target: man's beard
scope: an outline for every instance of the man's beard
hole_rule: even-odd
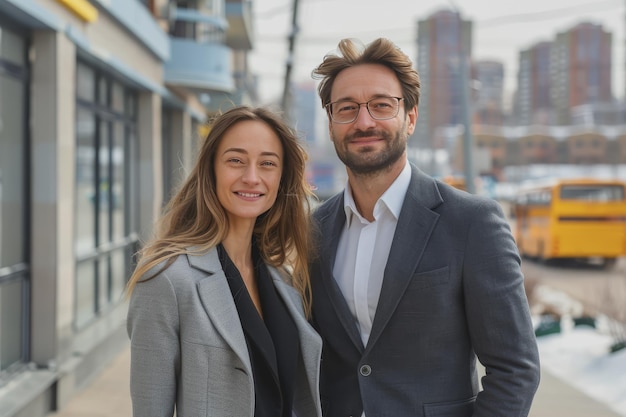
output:
[[[339,158],[354,174],[370,176],[386,170],[393,164],[399,160],[406,151],[407,137],[403,128],[398,130],[393,138],[388,131],[356,132],[355,134],[345,137],[341,142],[337,142],[335,137],[332,138],[335,144],[336,153]],[[352,153],[345,150],[346,148],[339,148],[338,145],[342,146],[355,138],[371,137],[372,136],[379,137],[383,139],[386,145],[384,149],[375,153],[372,147],[366,146],[362,147],[358,153]]]

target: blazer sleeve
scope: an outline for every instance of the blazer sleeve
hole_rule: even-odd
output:
[[[483,390],[478,394],[474,416],[527,416],[538,385],[540,372],[538,350],[525,289],[519,254],[509,226],[499,205],[494,201],[485,199],[468,214],[467,219],[471,222],[466,241],[466,256],[463,269],[466,311],[471,341],[479,360],[486,367],[486,375],[482,380]]]
[[[176,294],[164,271],[150,280],[137,283],[131,295],[127,319],[127,330],[130,338],[131,354],[130,389],[134,417],[173,417],[175,408],[177,387],[176,381],[180,366],[179,320]]]

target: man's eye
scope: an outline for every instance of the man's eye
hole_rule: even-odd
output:
[[[344,112],[355,111],[353,110],[357,107],[353,104],[343,104],[339,106],[338,105],[337,111],[340,112]]]
[[[372,102],[369,106],[378,109],[385,109],[391,107],[391,106],[389,103],[385,102]]]

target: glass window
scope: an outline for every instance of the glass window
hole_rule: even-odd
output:
[[[98,244],[102,244],[110,242],[111,233],[110,226],[110,217],[112,209],[112,193],[110,169],[111,150],[110,141],[110,126],[109,122],[101,121],[100,124],[98,155],[98,181],[99,185],[98,189],[97,210],[99,223],[96,235]]]
[[[77,189],[76,244],[76,292],[74,325],[79,328],[85,325],[111,304],[119,302],[130,271],[131,255],[137,248],[137,180],[137,158],[136,119],[137,94],[107,74],[81,63],[83,77],[77,76],[77,83],[85,83],[83,90],[96,91],[96,101],[82,100],[79,92],[77,98],[77,170],[76,185]]]
[[[104,106],[108,106],[110,101],[109,100],[110,96],[109,85],[109,80],[101,76],[98,81],[98,92],[97,96],[98,104]]]
[[[97,292],[98,290],[97,297],[96,310],[100,310],[102,306],[106,306],[109,302],[111,300],[110,295],[111,280],[110,279],[110,256],[103,256],[98,260],[97,265],[98,270],[97,285],[98,285]]]
[[[620,185],[613,185],[608,184],[604,185],[565,185],[560,188],[560,198],[564,200],[594,201],[598,202],[617,201],[624,201],[625,196],[624,187]]]
[[[125,234],[124,222],[125,200],[124,190],[127,182],[126,173],[124,142],[125,137],[124,124],[117,122],[114,127],[113,139],[111,154],[112,180],[111,178],[112,220],[112,241],[118,241],[124,238]]]
[[[23,122],[24,118],[24,87],[20,80],[0,75],[0,267],[6,267],[25,261],[25,240],[24,226],[26,209],[24,209],[25,193],[25,159]]]
[[[23,315],[22,300],[23,282],[19,279],[15,279],[0,285],[0,371],[6,370],[10,365],[20,361],[22,358],[22,333]]]
[[[86,324],[95,317],[96,307],[95,303],[96,295],[96,271],[97,263],[92,260],[79,263],[76,269],[76,296],[75,325],[80,328]]]
[[[132,94],[128,94],[126,95],[125,106],[125,115],[130,118],[133,119],[136,117],[137,113],[137,99],[136,95]]]
[[[9,30],[0,27],[0,58],[22,67],[25,63],[25,56],[24,52],[25,48],[25,42],[20,36]]]
[[[93,168],[96,156],[95,137],[95,118],[92,113],[83,109],[78,109],[77,116],[76,178],[76,238],[75,242],[76,254],[79,257],[92,253],[96,244],[95,235],[96,191],[95,183],[96,179]]]
[[[94,71],[90,68],[84,65],[79,63],[77,66],[77,86],[76,86],[78,98],[91,102],[95,101],[95,75]]]
[[[111,254],[110,260],[111,284],[111,301],[115,302],[122,299],[127,277],[130,271],[130,263],[131,257],[126,255],[127,251],[121,250],[117,250]]]
[[[124,113],[124,89],[122,85],[118,83],[113,83],[111,98],[111,105],[113,110],[117,113]]]
[[[125,164],[126,180],[124,193],[126,205],[125,218],[125,233],[127,237],[139,229],[139,216],[138,203],[136,198],[130,198],[133,196],[138,196],[140,192],[139,183],[139,175],[138,166],[134,160],[139,151],[138,146],[138,139],[136,130],[131,127],[127,127],[127,133],[128,137],[125,143],[125,155],[126,153]]]
[[[27,203],[28,185],[27,166],[28,162],[27,147],[27,137],[25,133],[27,115],[27,72],[25,55],[26,43],[24,38],[0,26],[0,388],[14,371],[21,369],[29,360],[28,344],[29,340],[28,293],[29,267],[27,222],[29,210]]]

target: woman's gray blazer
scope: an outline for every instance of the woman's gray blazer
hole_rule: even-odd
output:
[[[252,370],[245,338],[235,305],[215,248],[202,256],[180,255],[171,266],[151,279],[137,284],[131,296],[127,320],[127,328],[131,343],[131,363],[130,388],[134,417],[172,417],[176,408],[177,417],[253,417],[255,396]],[[300,294],[284,281],[277,269],[268,266],[278,293],[283,299],[297,326],[301,346],[294,400],[294,412],[299,417],[321,417],[319,395],[319,372],[322,340],[305,319]]]

